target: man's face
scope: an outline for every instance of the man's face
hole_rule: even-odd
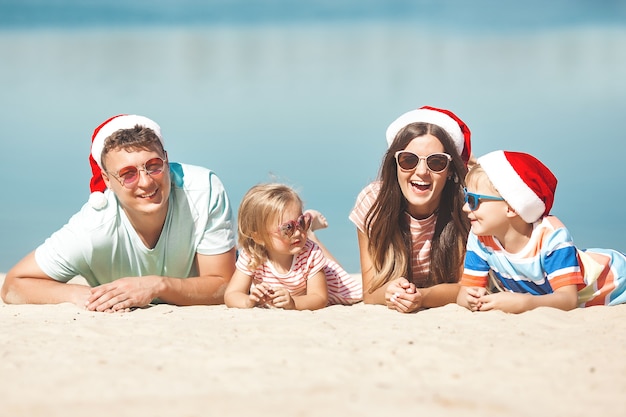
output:
[[[107,171],[103,173],[103,178],[106,184],[116,195],[122,207],[131,219],[135,214],[149,215],[153,213],[167,213],[167,204],[171,190],[171,182],[169,168],[166,160],[167,156],[151,150],[134,150],[116,149],[107,153],[103,161]],[[160,170],[161,160],[165,162]]]

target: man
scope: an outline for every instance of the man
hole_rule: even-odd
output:
[[[22,260],[7,273],[1,294],[5,303],[24,303],[41,304],[70,302],[93,311],[122,311],[156,302],[184,305],[223,303],[223,293],[234,271],[236,256],[234,222],[228,197],[219,178],[208,169],[168,161],[159,126],[147,117],[132,115],[118,115],[107,120],[94,130],[90,159],[93,173],[90,200],[68,223]],[[67,283],[70,279],[82,275],[90,286]]]

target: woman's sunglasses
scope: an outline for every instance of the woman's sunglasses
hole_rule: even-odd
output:
[[[492,196],[479,194],[468,192],[466,188],[464,188],[464,202],[468,204],[470,211],[475,211],[479,206],[482,200],[499,201],[504,201],[504,198],[496,196]]]
[[[151,177],[161,174],[167,161],[161,158],[158,157],[147,160],[143,165],[137,166],[128,166],[121,169],[116,173],[112,173],[113,176],[117,178],[121,185],[130,188],[139,180],[140,173],[138,172],[143,171]]]
[[[445,153],[434,153],[424,157],[418,155],[408,151],[399,151],[395,153],[395,158],[399,167],[404,171],[410,171],[416,168],[421,160],[425,160],[427,168],[434,173],[438,173],[444,171],[448,166],[453,157]]]
[[[301,230],[303,232],[307,232],[311,224],[311,216],[308,212],[300,216],[299,216],[297,220],[291,220],[279,226],[278,231],[284,238],[291,238],[297,229]]]

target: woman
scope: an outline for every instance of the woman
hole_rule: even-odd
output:
[[[470,132],[465,123],[450,111],[426,106],[402,115],[389,126],[386,134],[389,147],[383,159],[378,179],[362,190],[349,219],[358,227],[364,303],[382,304],[401,312],[412,312],[422,308],[435,307],[455,302],[469,228],[468,220],[462,211],[464,181],[471,152]]]

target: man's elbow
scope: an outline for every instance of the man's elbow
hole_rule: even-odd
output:
[[[6,277],[4,282],[0,291],[0,295],[4,303],[9,304],[23,304],[24,302],[19,292],[13,279]]]

